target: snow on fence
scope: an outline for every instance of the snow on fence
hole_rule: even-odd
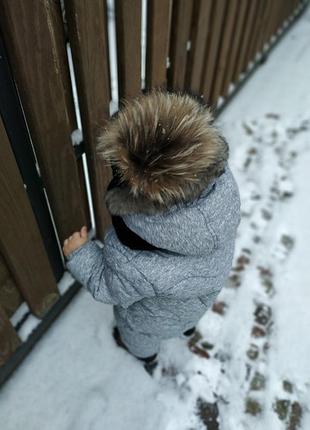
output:
[[[0,366],[7,362],[21,342],[9,318],[25,300],[33,314],[42,319],[59,297],[57,282],[64,271],[64,262],[59,243],[84,224],[94,227],[98,238],[102,239],[110,220],[104,205],[104,194],[111,173],[97,158],[95,150],[97,136],[115,105],[153,87],[187,91],[202,96],[216,109],[220,100],[229,97],[231,84],[237,85],[241,77],[258,56],[262,56],[274,38],[305,5],[305,0],[128,0],[93,0],[89,2],[78,0],[28,0],[2,0],[0,14],[1,35],[10,67],[10,73],[16,85],[25,123],[29,134],[24,134],[23,144],[32,149],[36,173],[47,201],[39,203],[34,196],[34,184],[25,178],[30,168],[13,147],[13,130],[9,123],[12,118],[1,111],[0,134],[1,159],[0,166]],[[71,142],[79,126],[83,141]],[[6,114],[11,101],[0,105]],[[114,86],[118,91],[118,99],[112,98]],[[44,229],[49,222],[53,226],[48,234]],[[116,39],[108,28],[115,27]],[[94,210],[94,226],[92,220]]]

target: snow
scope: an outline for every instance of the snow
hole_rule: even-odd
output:
[[[309,194],[310,166],[310,97],[308,73],[310,66],[310,8],[306,12],[224,111],[218,121],[231,147],[230,164],[240,188],[242,204],[242,218],[237,240],[234,263],[229,281],[219,296],[217,306],[204,315],[197,328],[199,332],[188,347],[186,339],[172,339],[162,343],[159,366],[152,377],[145,372],[140,362],[116,346],[112,338],[113,316],[111,306],[95,302],[85,290],[81,290],[0,391],[0,414],[1,430],[18,430],[24,428],[34,430],[95,430],[100,429],[123,430],[202,430],[207,428],[205,411],[218,408],[220,430],[310,429],[310,368],[308,359],[310,352],[309,332],[310,324],[310,273],[308,269],[310,253]],[[67,273],[60,286],[62,295],[72,280]],[[208,430],[217,429],[215,417]]]

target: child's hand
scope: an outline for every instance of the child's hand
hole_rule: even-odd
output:
[[[83,226],[80,231],[76,232],[75,232],[68,238],[64,241],[63,246],[63,250],[64,254],[66,257],[75,250],[79,248],[83,245],[88,241],[87,228],[86,226]]]

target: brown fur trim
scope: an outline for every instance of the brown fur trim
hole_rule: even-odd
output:
[[[181,201],[190,201],[196,198],[207,185],[223,171],[225,163],[228,157],[228,145],[213,124],[213,117],[210,109],[199,102],[191,95],[183,93],[170,93],[156,89],[129,101],[125,101],[123,108],[119,111],[117,116],[109,121],[100,136],[96,152],[109,164],[115,167],[125,188],[118,190],[110,190],[107,194],[107,204],[112,213],[116,214],[136,212],[143,212],[152,213],[168,208]],[[114,203],[118,194],[118,204]]]

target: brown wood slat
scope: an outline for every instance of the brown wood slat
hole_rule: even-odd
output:
[[[91,4],[85,0],[66,0],[65,4],[69,38],[72,50],[74,67],[76,76],[84,140],[89,170],[94,208],[97,236],[103,239],[106,228],[111,221],[104,203],[104,195],[111,176],[110,169],[104,166],[104,162],[98,159],[96,151],[97,138],[100,130],[104,125],[109,116],[110,90],[109,59],[106,3],[100,0],[93,0]]]
[[[273,0],[270,17],[270,24],[268,30],[268,41],[269,43],[271,38],[274,34],[276,29],[277,15],[277,11],[279,6],[280,0]]]
[[[129,99],[138,95],[141,91],[141,0],[115,0],[115,12],[116,26],[117,48],[118,77],[119,97],[120,101],[122,105],[122,99]]]
[[[1,153],[0,162],[0,250],[6,261],[20,291],[34,314],[41,318],[59,297],[56,283],[50,266],[33,212],[13,154],[1,119],[0,124],[0,149]]]
[[[169,15],[170,3],[166,0],[149,0],[147,4],[147,39],[146,62],[146,84],[145,86],[146,90],[156,87],[157,88],[167,88],[167,64],[169,36]]]
[[[7,266],[4,259],[0,253],[0,304],[6,313],[9,318],[16,311],[19,306],[23,301],[23,299]]]
[[[243,55],[244,55],[243,62],[241,69],[241,73],[245,72],[247,69],[249,65],[249,61],[251,46],[253,41],[253,37],[255,37],[255,33],[257,29],[258,17],[258,10],[261,0],[252,0],[251,3],[251,7],[249,17],[249,24],[247,36],[247,41]]]
[[[215,104],[221,94],[222,87],[229,54],[233,40],[233,32],[235,17],[238,12],[239,0],[228,0],[222,30],[222,35],[221,42],[219,50],[219,54],[216,66],[216,70],[210,100],[212,105]]]
[[[288,18],[290,14],[290,1],[286,1],[283,5],[282,23],[281,25],[285,24],[284,23]]]
[[[244,71],[247,66],[245,62],[246,57],[246,53],[250,39],[251,32],[253,24],[255,18],[256,2],[254,1],[248,1],[248,7],[246,15],[245,26],[242,32],[242,42],[241,44],[237,62],[236,61],[236,66],[233,75],[233,81],[236,82],[240,79],[240,74]]]
[[[295,2],[294,0],[290,0],[289,16],[291,16],[293,14],[295,7]]]
[[[1,305],[0,306],[0,366],[4,365],[17,348],[21,343],[21,342],[13,326],[12,326],[8,317]]]
[[[238,5],[238,11],[236,15],[233,34],[233,42],[229,54],[224,75],[223,83],[221,93],[224,96],[226,96],[228,92],[229,86],[233,81],[233,73],[236,63],[237,57],[242,40],[242,35],[243,35],[242,31],[244,27],[245,23],[246,14],[247,8],[247,4],[248,0],[239,0]]]
[[[195,0],[194,5],[191,27],[191,33],[190,37],[191,43],[191,47],[188,58],[185,82],[185,87],[195,94],[199,95],[202,78],[205,50],[208,43],[208,39],[211,35],[209,30],[210,28],[210,20],[212,4],[212,0]]]
[[[187,60],[188,58],[187,43],[190,39],[191,22],[192,16],[193,4],[192,0],[178,0],[173,2],[172,16],[171,21],[171,33],[169,53],[170,67],[168,70],[168,89],[178,90],[183,91],[185,88],[185,83]]]
[[[271,6],[272,0],[265,0],[265,2],[263,14],[261,27],[258,36],[255,47],[255,52],[261,52],[262,54],[266,41],[267,43],[267,32],[266,32],[268,24],[269,18],[270,13],[272,5]]]
[[[71,142],[71,132],[76,128],[74,111],[64,38],[62,21],[59,3],[52,0],[37,1],[9,0],[2,0],[2,6],[1,23],[10,59],[28,124],[38,159],[42,175],[47,191],[59,237],[61,242],[75,230],[85,224],[87,220],[81,202],[83,198],[75,155]]]
[[[254,22],[251,36],[248,48],[246,55],[245,62],[246,65],[250,63],[252,61],[254,61],[257,53],[256,49],[257,43],[258,38],[262,31],[263,20],[264,16],[264,12],[266,4],[266,0],[257,0],[256,3],[256,8]]]
[[[216,62],[218,54],[220,43],[226,6],[227,6],[227,0],[217,0],[213,1],[213,5],[211,15],[210,37],[209,42],[206,48],[204,59],[204,66],[201,85],[201,94],[203,94],[205,100],[209,103],[211,95],[213,82],[215,73]]]
[[[270,42],[270,38],[271,30],[273,15],[276,4],[275,5],[275,0],[270,0],[270,5],[269,12],[267,20],[267,24],[265,30],[265,37],[264,35],[265,44],[269,44]]]
[[[283,2],[281,0],[279,3],[278,13],[277,14],[277,18],[276,31],[279,31],[281,28],[283,24],[284,18],[284,14],[285,6]]]

